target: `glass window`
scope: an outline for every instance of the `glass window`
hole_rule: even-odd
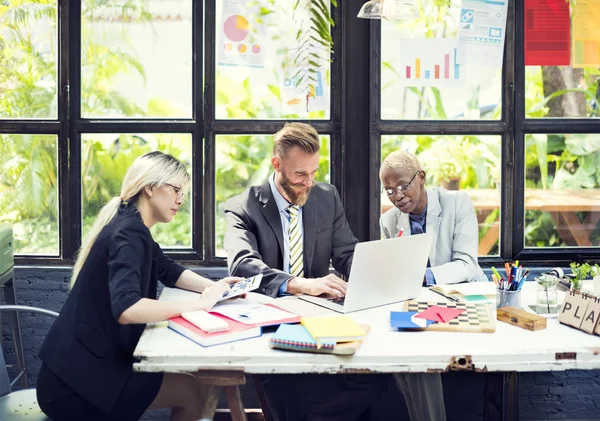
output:
[[[421,13],[420,17],[408,20],[389,21],[381,20],[381,119],[392,119],[454,120],[458,119],[481,120],[498,120],[501,116],[501,68],[481,66],[471,62],[461,64],[457,46],[457,41],[460,24],[460,0],[441,2],[430,0],[414,0]]]
[[[312,3],[307,0],[293,0],[244,2],[240,0],[218,0],[216,14],[216,102],[215,116],[219,119],[266,119],[295,118],[328,119],[330,115],[330,50],[322,44],[330,37],[328,25],[325,33],[315,29],[308,13]],[[312,13],[319,13],[318,9],[313,6]]]
[[[225,200],[243,192],[248,187],[264,183],[272,172],[271,160],[273,147],[273,141],[272,136],[249,135],[228,135],[216,137],[216,160],[217,164],[216,175],[216,257],[226,257],[223,243],[226,226],[224,211]],[[316,176],[317,181],[330,182],[330,137],[323,134],[320,138],[320,156],[319,169]]]
[[[58,215],[58,206],[57,137],[53,135],[0,135],[0,224],[9,224],[13,230],[16,254],[38,254],[58,256],[59,252]]]
[[[552,24],[552,30],[546,33],[542,32],[537,35],[545,37],[539,51],[531,53],[525,52],[525,63],[550,64],[556,65],[526,65],[525,70],[525,104],[526,118],[580,118],[600,116],[600,94],[598,82],[600,73],[598,70],[600,43],[593,34],[597,32],[597,23],[592,16],[589,20],[584,16],[595,11],[589,7],[596,7],[591,3],[562,2],[556,1]],[[526,22],[535,24],[538,11],[532,8],[524,10]],[[564,19],[560,19],[556,14],[563,9]],[[562,46],[560,53],[550,49]],[[527,46],[527,35],[527,31],[525,35]]]
[[[82,232],[85,237],[101,208],[113,197],[119,196],[123,179],[128,169],[135,159],[145,153],[156,150],[171,154],[185,164],[191,177],[192,152],[191,147],[191,135],[187,134],[86,134],[82,135],[82,157],[81,161],[82,169]],[[190,248],[192,243],[192,231],[191,224],[192,218],[191,193],[194,187],[190,185],[187,196],[174,219],[168,224],[156,224],[151,230],[154,240],[164,247],[173,248]]]
[[[134,2],[125,0],[102,2],[87,0],[82,2],[81,85],[81,101],[82,117],[120,118],[127,117],[192,118],[192,0]]]
[[[1,2],[0,11],[0,118],[29,119],[57,119],[57,1],[7,1]]]
[[[525,199],[525,247],[572,247],[597,246],[600,242],[600,168],[600,136],[596,134],[531,134],[526,136]]]
[[[500,205],[500,179],[501,163],[500,136],[445,136],[411,135],[409,136],[382,136],[382,160],[390,153],[396,150],[404,150],[416,154],[426,174],[426,188],[432,188],[441,186],[449,190],[461,189],[467,191],[473,202],[479,226],[479,255],[499,255]],[[381,199],[381,214],[391,209],[393,205],[382,188]]]

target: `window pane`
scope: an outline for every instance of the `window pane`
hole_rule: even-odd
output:
[[[217,0],[216,21],[216,119],[268,119],[295,118],[328,119],[330,115],[330,52],[310,36],[322,41],[329,33],[321,34],[315,29],[311,29],[311,21],[306,11],[311,4],[310,0],[282,0],[278,1],[264,0],[249,3],[238,0]]]
[[[600,42],[594,34],[597,29],[597,24],[593,18],[588,20],[587,24],[592,24],[593,28],[586,28],[584,22],[576,16],[578,12],[576,2],[566,2],[570,4],[571,26],[570,31],[566,25],[555,30],[550,34],[541,33],[545,38],[541,48],[546,48],[556,46],[557,42],[570,43],[571,53],[569,58],[568,51],[562,66],[536,65],[525,66],[526,86],[525,84],[526,118],[573,118],[596,117],[600,116],[600,110],[598,84],[598,53],[600,49]],[[557,55],[549,51],[545,59],[540,60],[526,55],[525,62],[543,64],[547,60],[557,62]],[[579,5],[579,13],[587,14],[586,8],[594,5],[589,2],[584,2]],[[526,10],[526,19],[535,19],[537,10]],[[589,40],[581,40],[578,32],[588,32]],[[564,13],[568,13],[569,6],[565,5]],[[553,23],[558,23],[557,16]],[[561,5],[560,1],[556,7]]]
[[[459,32],[461,0],[454,0],[443,2],[428,0],[414,0],[421,12],[421,17],[409,20],[381,21],[381,119],[408,119],[441,120],[466,119],[474,120],[485,119],[499,120],[501,116],[501,69],[481,66],[472,63],[455,66],[457,56],[456,41]]]
[[[59,255],[58,193],[57,152],[57,137],[53,135],[0,135],[0,224],[5,223],[13,227],[16,254],[34,254]]]
[[[57,8],[56,1],[8,1],[1,2],[0,19],[0,118],[39,119],[57,119]]]
[[[271,160],[273,147],[273,136],[246,135],[234,136],[230,135],[216,137],[216,257],[226,257],[223,243],[226,226],[224,211],[225,200],[243,192],[248,187],[264,183],[272,172]],[[330,136],[323,134],[320,138],[320,156],[319,169],[316,176],[316,180],[322,182],[330,182]]]
[[[534,247],[597,246],[600,241],[600,187],[600,136],[596,134],[564,134],[558,135],[532,134],[526,136],[525,235],[525,247]]]
[[[479,226],[479,255],[499,255],[500,202],[501,136],[436,136],[412,135],[410,136],[382,136],[382,160],[395,150],[405,150],[416,154],[426,174],[426,188],[443,187],[450,190],[466,190],[473,202]],[[382,188],[381,201],[382,214],[393,206]]]
[[[101,117],[114,118],[125,117],[192,118],[192,0],[163,1],[136,1],[118,0],[107,2],[84,0],[82,4],[82,43],[81,48],[82,78],[82,116],[87,117]]]
[[[101,208],[112,198],[119,196],[122,182],[128,169],[136,158],[148,152],[156,150],[171,154],[185,164],[191,177],[192,152],[191,147],[191,135],[187,134],[86,134],[82,135],[82,229],[84,237],[89,230]],[[192,242],[192,232],[191,223],[192,219],[191,194],[194,188],[191,184],[187,196],[174,219],[168,224],[156,224],[151,230],[154,240],[164,247],[175,248],[191,248]]]

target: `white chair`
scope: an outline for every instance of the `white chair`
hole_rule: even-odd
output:
[[[8,375],[8,371],[4,357],[1,342],[0,344],[0,420],[5,421],[52,421],[43,413],[37,404],[36,389],[17,390],[12,392],[12,385]],[[23,311],[28,312],[48,315],[57,317],[58,313],[40,308],[16,305],[0,305],[0,313],[5,312],[19,312]]]

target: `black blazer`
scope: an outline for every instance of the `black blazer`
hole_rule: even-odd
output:
[[[156,298],[158,278],[167,286],[173,286],[185,268],[166,257],[144,224],[135,206],[121,207],[115,217],[99,234],[58,317],[44,341],[39,356],[53,373],[89,402],[105,411],[111,409],[132,371],[133,353],[146,324],[120,325],[117,320],[123,312],[142,298]]]
[[[261,286],[257,291],[274,297],[278,294],[281,284],[290,278],[290,274],[282,271],[284,247],[282,226],[278,208],[272,193],[269,181],[260,186],[253,186],[241,194],[232,198],[225,203],[225,213],[227,224],[225,236],[225,247],[227,251],[229,271],[232,276],[248,277],[262,272],[263,278]],[[349,227],[337,190],[333,185],[318,182],[311,190],[309,198],[303,208],[303,245],[304,273],[307,278],[322,277],[329,273],[330,264],[343,275],[349,275],[354,249],[357,242]]]

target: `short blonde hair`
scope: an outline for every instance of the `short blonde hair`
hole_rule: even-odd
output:
[[[295,147],[299,148],[306,153],[312,155],[318,152],[320,147],[319,137],[318,133],[311,125],[303,123],[294,122],[292,123],[286,123],[283,128],[274,134],[274,140],[273,155],[283,158],[286,157],[290,150]]]
[[[412,173],[416,173],[418,171],[423,171],[422,167],[420,163],[415,155],[409,152],[401,150],[399,150],[391,153],[386,157],[382,163],[379,173],[380,179],[386,171],[391,170],[405,169]]]

